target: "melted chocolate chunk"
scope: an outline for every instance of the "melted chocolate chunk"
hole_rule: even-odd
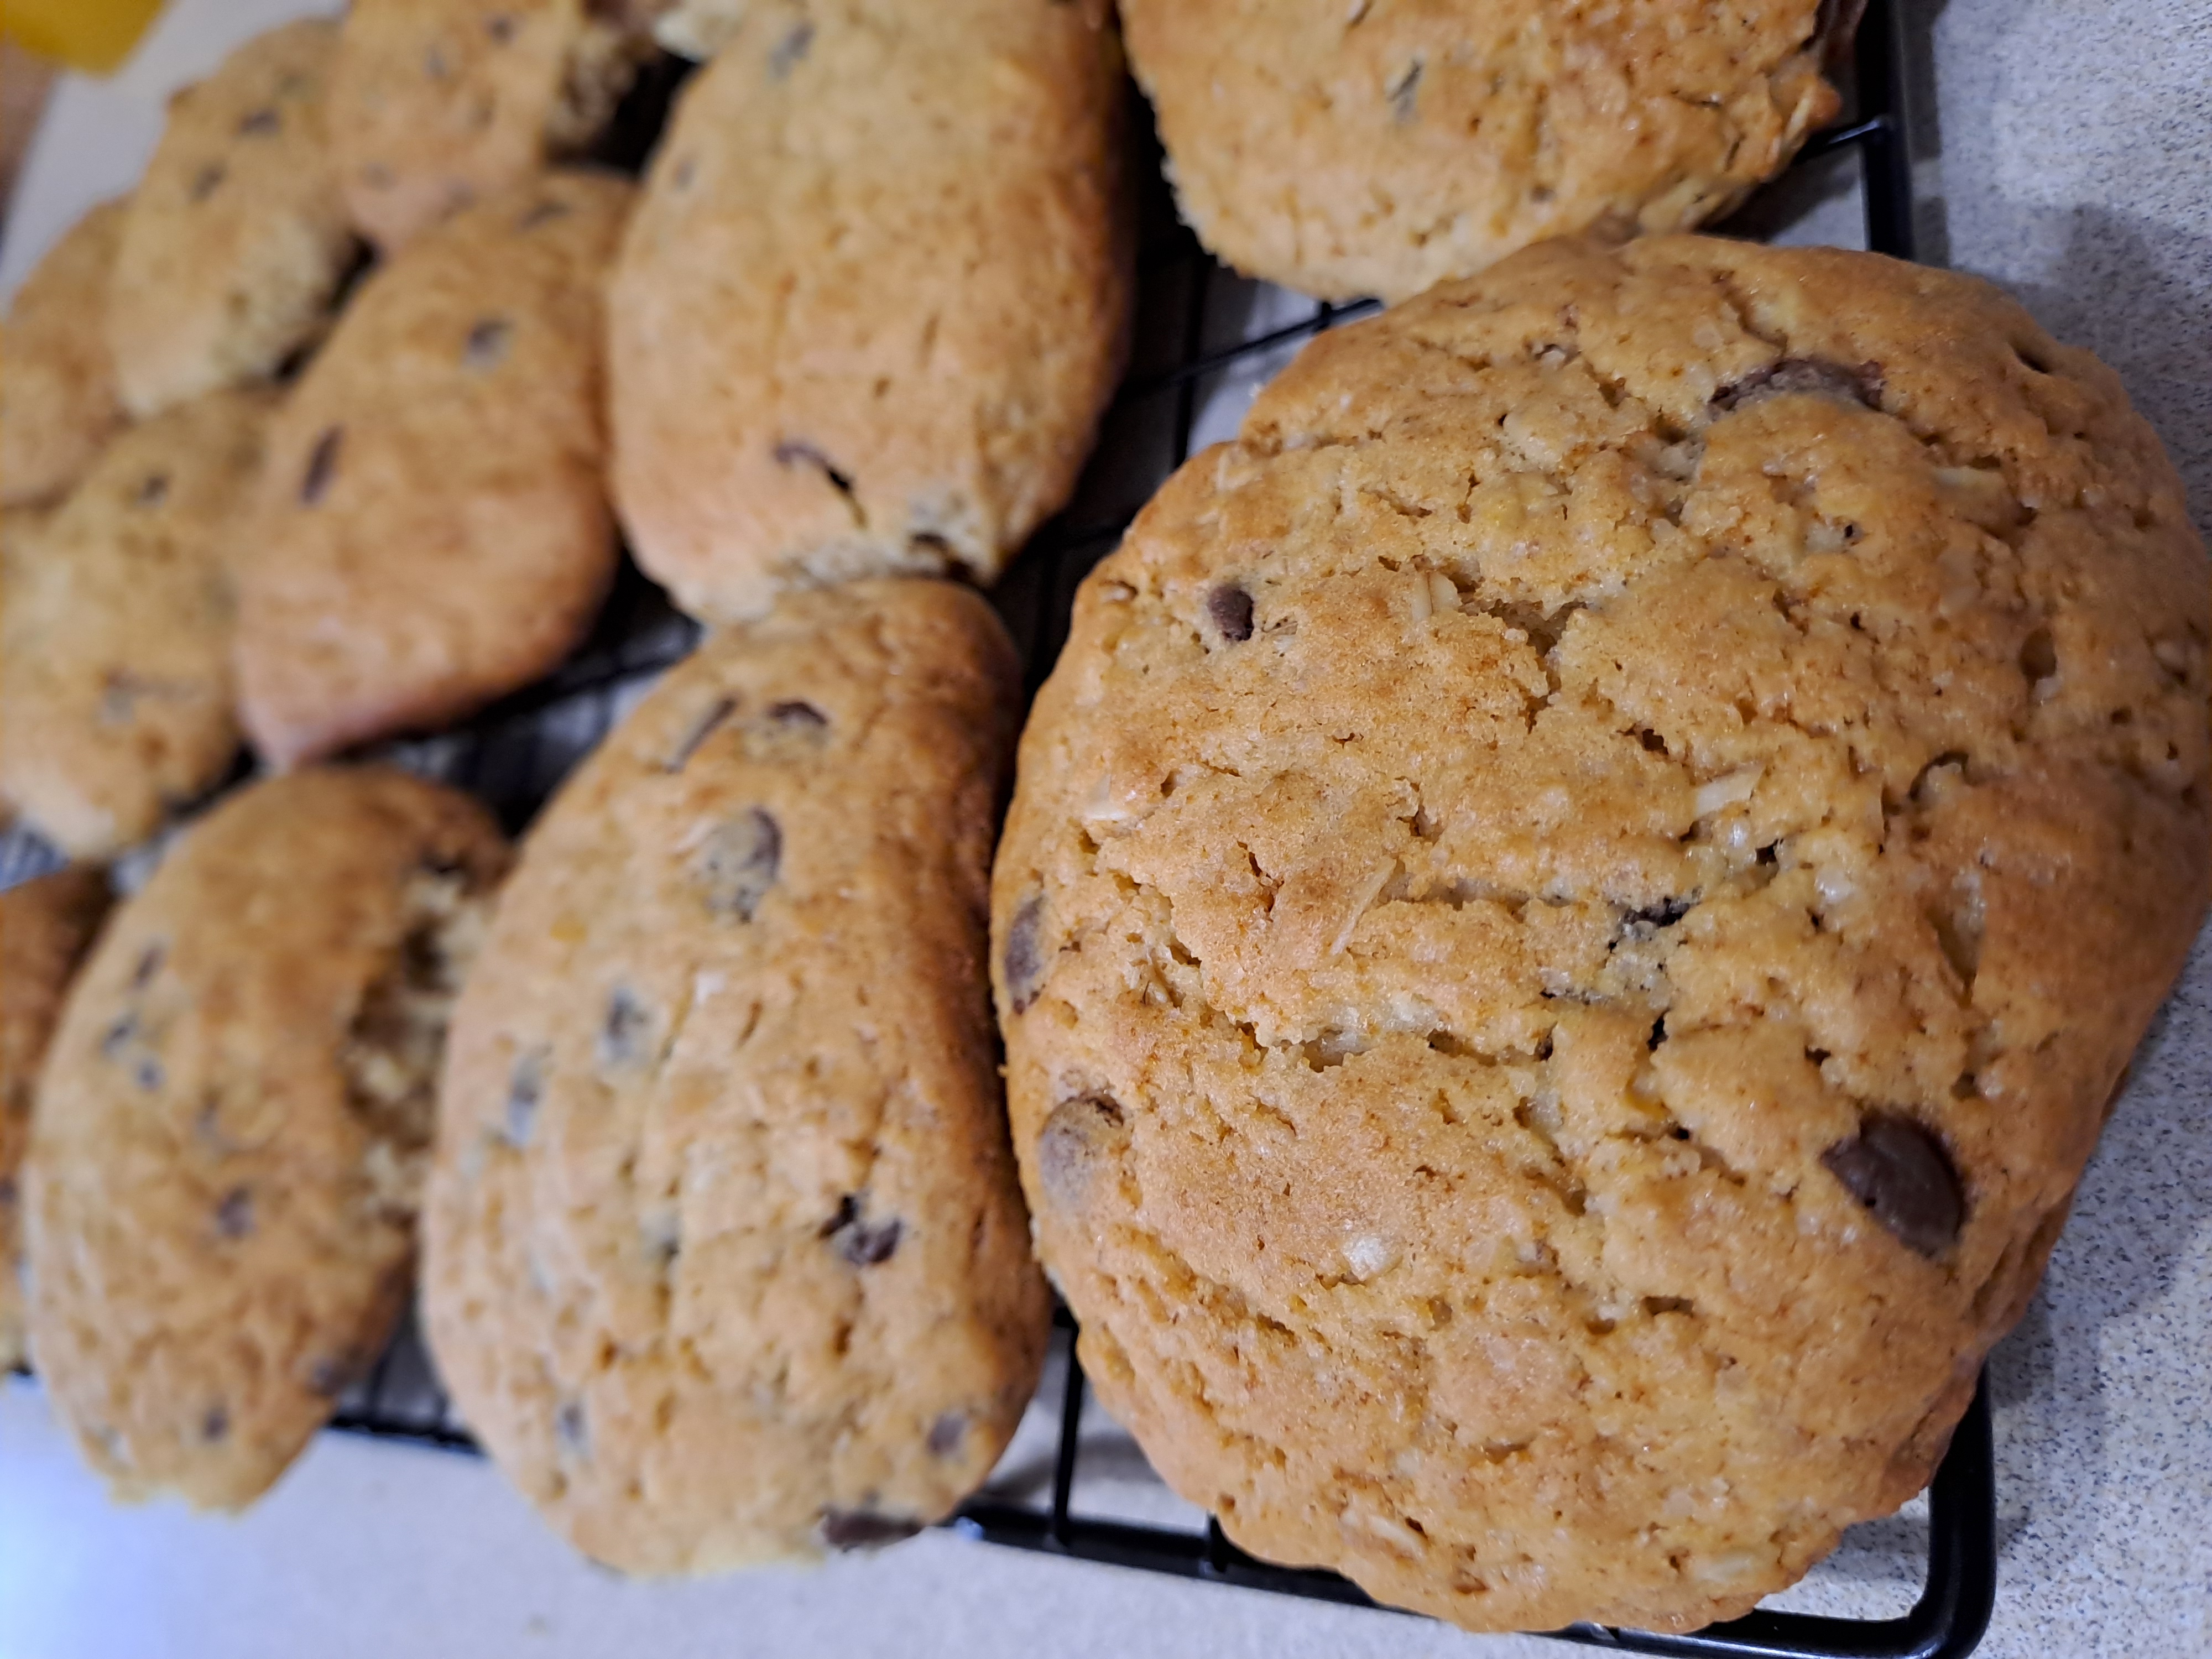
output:
[[[1245,588],[1233,583],[1224,583],[1210,590],[1206,601],[1208,617],[1226,642],[1244,642],[1252,636],[1254,623],[1254,600]]]
[[[779,877],[783,836],[775,818],[763,808],[750,808],[716,830],[706,841],[696,867],[696,878],[705,890],[707,907],[716,915],[750,922]]]
[[[922,1529],[919,1522],[863,1510],[846,1510],[831,1508],[823,1510],[819,1528],[822,1542],[830,1548],[844,1551],[879,1548],[915,1535]]]
[[[1821,1164],[1900,1242],[1925,1257],[1937,1256],[1955,1242],[1964,1224],[1966,1206],[1960,1182],[1941,1143],[1921,1124],[1901,1115],[1879,1113],[1864,1120],[1857,1137],[1837,1143],[1822,1154]]]
[[[318,505],[325,495],[336,473],[343,436],[343,427],[332,427],[323,432],[315,442],[302,477],[299,490],[299,500],[303,506]]]
[[[1130,1138],[1124,1112],[1117,1102],[1102,1095],[1086,1095],[1059,1103],[1048,1115],[1040,1133],[1036,1146],[1038,1177],[1047,1199],[1057,1208],[1075,1213],[1087,1206],[1099,1176],[1124,1155]]]
[[[1044,952],[1042,937],[1044,898],[1041,891],[1025,899],[1017,909],[1008,928],[1002,952],[1002,965],[1006,990],[1013,1012],[1023,1013],[1034,1002],[1048,975],[1049,963]]]

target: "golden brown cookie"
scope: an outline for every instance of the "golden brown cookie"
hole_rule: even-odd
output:
[[[607,5],[598,0],[356,0],[347,13],[331,94],[331,131],[346,204],[361,230],[389,252],[460,207],[519,186],[553,159],[575,155],[600,134],[650,48],[650,4]]]
[[[691,1573],[887,1541],[942,1517],[990,1472],[1033,1390],[1047,1336],[1047,1294],[1031,1259],[994,1074],[984,958],[989,845],[1019,691],[1013,652],[986,604],[950,583],[877,580],[789,599],[764,620],[711,636],[614,731],[533,828],[455,1018],[425,1218],[424,1313],[440,1369],[471,1426],[521,1491],[577,1548],[632,1573]]]
[[[107,302],[107,334],[125,407],[139,418],[213,390],[270,375],[325,329],[332,301],[355,257],[356,244],[337,196],[325,133],[324,89],[337,37],[335,22],[308,18],[266,32],[234,51],[212,76],[174,94],[161,140],[127,207]]]
[[[271,1485],[323,1421],[348,1380],[380,1352],[406,1293],[421,1167],[427,1153],[447,1012],[477,938],[507,849],[487,813],[464,795],[385,768],[313,770],[241,790],[190,830],[137,895],[119,906],[70,995],[39,1091],[23,1182],[30,1333],[47,1396],[94,1470],[126,1499],[174,1490],[198,1508],[240,1509]]]
[[[53,245],[17,290],[0,331],[0,505],[12,507],[48,501],[65,491],[87,470],[124,419],[106,333],[105,306],[126,204],[114,200],[93,208]]]
[[[17,1209],[19,1170],[29,1134],[33,1096],[41,1062],[68,986],[111,901],[106,873],[96,866],[77,866],[0,891],[0,1373],[24,1362],[26,1355],[19,1272],[21,1253]]]
[[[1081,589],[1070,643],[1033,711],[994,881],[994,958],[1014,1133],[1043,1257],[1079,1317],[1088,1373],[1169,1481],[1264,1558],[1338,1567],[1380,1598],[1480,1629],[1547,1629],[1580,1620],[1676,1631],[1741,1613],[1928,1480],[1989,1352],[2033,1291],[2124,1063],[2182,963],[2212,888],[2212,582],[2174,471],[2112,374],[1983,282],[1864,255],[1668,236],[1620,250],[1552,243],[1313,343],[1255,402],[1238,441],[1193,458]]]
[[[1121,93],[1117,47],[1103,6],[1011,0],[778,0],[749,9],[734,35],[686,88],[659,151],[614,278],[610,355],[616,501],[640,563],[692,614],[719,621],[762,613],[781,589],[873,574],[958,573],[988,583],[1073,487],[1121,364],[1131,283],[1117,135]]]
[[[1535,240],[1594,230],[1613,236],[1689,228],[1722,214],[1787,164],[1807,135],[1834,116],[1840,100],[1821,76],[1822,56],[1848,35],[1858,6],[1829,0],[1637,0],[1603,8],[1548,0],[1122,0],[1131,66],[1152,99],[1182,210],[1208,247],[1237,270],[1323,297],[1406,297],[1443,277],[1469,274]]]
[[[113,441],[62,506],[40,525],[9,562],[4,605],[0,603],[0,799],[74,857],[106,856],[150,834],[170,811],[190,803],[221,780],[239,748],[230,665],[234,599],[231,574],[274,395],[258,387],[214,392],[129,429]]]
[[[433,725],[462,715],[550,669],[587,631],[615,570],[615,530],[605,492],[601,362],[603,276],[630,201],[630,186],[612,175],[574,170],[547,174],[428,232],[369,278],[276,421],[252,532],[253,555],[241,570],[237,653],[241,719],[262,757],[282,767],[398,729]]]

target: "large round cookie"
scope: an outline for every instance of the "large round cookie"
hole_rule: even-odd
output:
[[[1261,1556],[1340,1567],[1380,1597],[1483,1629],[1551,1628],[1580,1619],[1677,1630],[1741,1612],[1927,1480],[1995,1342],[2031,1295],[2130,1051],[2184,958],[2212,883],[2207,657],[2212,586],[2173,471],[2110,372],[1981,282],[1864,255],[1662,237],[1610,252],[1553,243],[1316,343],[1255,404],[1239,440],[1194,458],[1081,589],[1070,644],[1034,710],[994,881],[994,952],[1014,1134],[1044,1259],[1079,1318],[1091,1376],[1169,1480]]]
[[[0,1373],[21,1363],[26,1358],[19,1267],[18,1173],[29,1134],[31,1113],[39,1071],[69,983],[111,901],[106,874],[95,866],[76,866],[0,892]]]
[[[1047,1296],[1033,1263],[1000,1104],[984,965],[988,852],[1019,690],[1012,648],[984,603],[951,584],[873,581],[790,599],[763,621],[711,636],[616,729],[534,826],[455,1018],[425,1218],[424,1311],[440,1368],[469,1424],[525,1495],[581,1551],[633,1573],[691,1573],[888,1540],[941,1517],[991,1470],[1033,1389],[1047,1335]]]
[[[121,230],[125,204],[118,200],[96,206],[61,237],[40,261],[14,296],[0,333],[0,506],[12,507],[47,501],[64,491],[86,471],[124,419],[106,335],[106,299]]]
[[[92,1466],[120,1497],[174,1490],[197,1506],[238,1509],[278,1478],[356,1371],[380,1352],[404,1296],[445,1020],[507,854],[489,817],[463,795],[386,769],[308,771],[243,790],[191,830],[137,894],[116,910],[69,999],[38,1092],[24,1183],[30,1336],[47,1395]]]
[[[603,477],[602,281],[632,194],[622,179],[576,170],[550,174],[489,200],[422,237],[368,279],[273,424],[249,560],[241,567],[237,649],[241,720],[263,757],[284,766],[396,729],[452,720],[546,672],[587,631],[611,579],[617,554]]]
[[[324,88],[337,42],[336,23],[308,18],[269,31],[235,50],[210,76],[174,94],[161,141],[127,206],[107,300],[106,329],[124,404],[139,418],[219,387],[270,375],[320,333],[356,247],[336,189],[325,132]]]
[[[651,46],[644,15],[657,8],[639,3],[626,8],[586,0],[355,0],[346,14],[329,100],[331,139],[346,204],[357,227],[389,252],[461,206],[514,188],[556,158],[577,153],[599,135]]]
[[[1131,285],[1119,162],[1119,54],[1101,3],[1043,4],[1030,0],[776,0],[748,9],[734,36],[688,86],[659,149],[614,278],[610,360],[616,501],[641,564],[694,614],[719,621],[762,613],[780,589],[871,574],[962,573],[987,582],[1072,489],[1120,367]]]
[[[0,797],[57,845],[79,857],[105,856],[150,834],[169,811],[191,802],[220,781],[239,749],[232,686],[233,580],[244,509],[259,469],[273,394],[258,388],[215,392],[128,430],[114,441],[68,498],[12,551],[0,600]]]
[[[1808,134],[1836,114],[1839,100],[1820,76],[1822,54],[1847,34],[1859,7],[1831,0],[1637,0],[1601,7],[1544,0],[1122,0],[1130,64],[1152,99],[1181,208],[1208,247],[1237,269],[1323,297],[1407,296],[1444,277],[1470,274],[1536,240],[1595,229],[1613,236],[1688,228],[1723,213],[1785,165]]]

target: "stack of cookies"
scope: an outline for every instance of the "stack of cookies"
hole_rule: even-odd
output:
[[[1864,255],[1679,234],[1740,201],[1839,107],[1822,64],[1849,41],[1851,9],[1806,0],[1570,6],[1122,0],[1121,25],[1185,216],[1224,261],[1310,294],[1399,302],[1310,345],[1224,443],[1184,464],[1080,590],[1068,645],[1022,729],[1020,668],[984,587],[1072,493],[1124,363],[1135,286],[1122,38],[1103,3],[360,1],[255,40],[179,100],[146,179],[56,246],[8,320],[0,799],[82,867],[0,898],[0,1251],[23,1259],[21,1302],[0,1295],[0,1359],[29,1347],[55,1407],[113,1489],[234,1509],[274,1482],[387,1336],[411,1286],[453,1401],[502,1470],[580,1551],[629,1573],[687,1574],[890,1542],[945,1516],[989,1474],[1036,1385],[1056,1285],[1099,1395],[1171,1484],[1258,1555],[1344,1571],[1379,1598],[1486,1631],[1596,1620],[1680,1631],[1742,1612],[1920,1487],[2042,1269],[2125,1066],[2212,898],[2212,586],[2173,471],[2111,374],[1983,283]],[[460,722],[551,672],[590,631],[627,547],[704,635],[600,742],[511,849],[479,804],[357,753]],[[657,40],[698,58],[636,185],[592,161],[636,123]],[[112,914],[98,863],[198,814]],[[249,745],[264,773],[201,810]]]

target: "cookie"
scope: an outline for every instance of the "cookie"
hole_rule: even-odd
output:
[[[126,210],[107,301],[107,336],[125,406],[139,418],[219,388],[270,375],[319,336],[357,247],[337,194],[325,131],[324,88],[337,40],[335,22],[303,19],[256,37],[228,56],[215,74],[173,96],[162,137]]]
[[[540,676],[586,633],[612,578],[617,552],[604,483],[601,360],[603,276],[631,196],[628,184],[608,174],[556,173],[481,204],[426,234],[369,277],[275,422],[254,524],[255,556],[241,571],[237,656],[243,722],[263,757],[283,767],[387,732],[447,721]]]
[[[750,7],[731,39],[688,85],[658,151],[613,279],[610,356],[614,497],[639,562],[692,614],[720,622],[762,613],[780,590],[868,575],[957,573],[986,583],[1072,489],[1121,366],[1132,284],[1120,162],[1119,55],[1102,6],[1010,0],[814,0]]]
[[[580,153],[601,133],[650,48],[650,6],[618,7],[569,0],[356,0],[345,17],[331,99],[331,134],[347,206],[362,231],[389,252],[459,208],[517,187],[553,159]]]
[[[873,581],[791,598],[764,620],[708,636],[589,757],[532,830],[455,1018],[424,1221],[423,1313],[440,1371],[478,1439],[556,1530],[592,1558],[635,1574],[694,1573],[890,1540],[944,1516],[989,1473],[1034,1389],[1048,1333],[1047,1295],[1033,1263],[999,1099],[984,964],[988,851],[1019,690],[1012,649],[985,604],[949,583]]]
[[[245,788],[197,824],[112,919],[66,1004],[38,1093],[23,1183],[30,1334],[47,1396],[92,1467],[122,1498],[173,1491],[198,1508],[241,1509],[272,1484],[324,1420],[346,1383],[380,1352],[404,1299],[446,1018],[507,854],[489,817],[465,796],[386,768],[314,770]]]
[[[66,988],[111,900],[106,874],[96,867],[79,865],[0,892],[0,1373],[22,1364],[27,1357],[19,1281],[18,1174],[28,1134],[37,1075]]]
[[[191,802],[220,781],[239,748],[230,665],[234,598],[230,576],[274,394],[260,388],[214,392],[128,430],[111,445],[63,505],[16,551],[0,617],[0,797],[58,846],[76,857],[103,857],[150,834],[171,809]]]
[[[1132,68],[1152,100],[1182,212],[1209,249],[1239,270],[1324,298],[1404,297],[1548,238],[1594,231],[1613,237],[1690,228],[1723,213],[1786,165],[1807,136],[1836,115],[1841,100],[1820,75],[1824,54],[1848,42],[1859,7],[1828,0],[1762,0],[1723,7],[1696,0],[1633,0],[1621,7],[1589,8],[1549,0],[1455,0],[1421,7],[1358,0],[1127,0],[1121,9]]]
[[[63,493],[86,471],[124,420],[106,334],[105,301],[120,234],[125,204],[118,200],[96,206],[58,240],[15,292],[0,336],[0,506],[13,507],[49,501]]]
[[[1861,254],[1667,236],[1622,249],[1552,243],[1313,343],[1255,402],[1237,441],[1193,458],[1081,589],[1069,645],[1033,711],[994,880],[994,958],[1014,1136],[1044,1261],[1082,1324],[1082,1357],[1103,1400],[1171,1483],[1257,1555],[1343,1570],[1377,1597],[1479,1629],[1550,1629],[1579,1620],[1677,1631],[1739,1613],[1928,1480],[1992,1346],[2032,1294],[2129,1054],[2181,964],[2212,887],[2212,584],[2174,472],[2112,374],[1981,281]]]

